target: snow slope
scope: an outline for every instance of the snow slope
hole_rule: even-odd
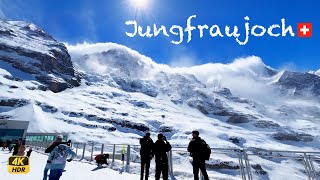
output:
[[[125,172],[120,174],[119,172],[108,168],[101,169],[97,169],[95,164],[84,163],[75,161],[66,164],[66,171],[62,174],[61,180],[80,180],[97,179],[106,178],[116,180],[137,179],[141,178],[138,175],[125,173]],[[30,159],[30,171],[28,174],[18,175],[8,173],[7,168],[7,162],[9,155],[7,151],[3,152],[0,152],[0,169],[1,179],[8,180],[19,180],[22,178],[28,180],[42,179],[43,175],[43,171],[47,160],[47,156],[36,152],[33,152]]]

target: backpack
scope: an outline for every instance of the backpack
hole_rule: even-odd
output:
[[[63,149],[59,146],[56,147],[58,147],[58,151],[56,152],[54,158],[53,156],[52,164],[64,164],[66,161],[68,155],[65,149]]]
[[[209,145],[203,140],[202,141],[203,147],[202,146],[203,150],[204,155],[203,153],[204,156],[203,156],[205,160],[209,160],[210,158],[211,153],[211,149]]]

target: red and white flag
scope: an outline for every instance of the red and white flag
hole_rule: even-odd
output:
[[[305,37],[312,37],[312,23],[298,23],[298,37],[304,38]]]

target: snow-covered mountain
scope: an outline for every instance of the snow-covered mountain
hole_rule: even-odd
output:
[[[172,143],[184,146],[188,144],[192,130],[197,129],[212,147],[223,147],[304,150],[320,150],[320,112],[319,95],[320,77],[310,73],[302,73],[286,71],[278,71],[265,65],[259,57],[254,56],[238,59],[229,64],[208,64],[186,68],[172,68],[167,65],[157,64],[151,59],[127,47],[112,43],[65,45],[58,42],[35,25],[23,22],[11,21],[0,21],[0,119],[21,119],[30,121],[30,132],[69,132],[72,139],[79,141],[92,141],[108,143],[116,143],[137,144],[140,137],[147,131],[152,132],[153,136],[160,132],[164,133]]]
[[[316,71],[311,71],[308,73],[313,74],[320,76],[320,69]]]
[[[0,20],[0,55],[1,61],[11,64],[12,66],[25,72],[32,75],[28,77],[37,79],[39,81],[45,85],[43,88],[47,87],[54,92],[59,92],[69,87],[79,86],[80,76],[74,69],[71,59],[64,44],[57,42],[55,39],[33,24],[19,21],[6,21]],[[20,77],[23,79],[28,78],[26,77]]]

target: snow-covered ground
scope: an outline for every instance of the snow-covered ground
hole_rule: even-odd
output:
[[[123,166],[121,162],[116,160],[112,167],[103,165],[103,168],[97,168],[94,162],[76,159],[75,160],[67,164],[65,171],[62,176],[61,180],[89,180],[87,179],[97,180],[102,178],[116,180],[132,180],[139,179],[140,168],[140,164],[131,162],[129,168]],[[295,180],[302,180],[307,179],[307,175],[305,173],[305,168],[302,161],[297,161],[289,158],[273,159],[263,158],[256,156],[249,156],[250,161],[252,168],[253,178],[258,180],[284,180],[288,179]],[[8,180],[22,179],[29,180],[42,179],[43,171],[47,159],[47,155],[34,151],[31,156],[30,161],[30,172],[25,175],[14,175],[7,172],[7,161],[10,154],[6,151],[0,151],[0,171],[1,179]],[[210,179],[225,180],[240,180],[241,178],[240,170],[238,168],[239,163],[236,159],[232,158],[227,155],[219,154],[214,153],[209,163],[217,164],[216,165],[213,171],[208,169],[208,172]],[[179,151],[176,149],[173,153],[173,161],[174,173],[170,175],[169,180],[193,180],[192,168],[189,157],[185,151]],[[150,179],[154,179],[155,164],[152,160],[150,170]],[[314,163],[317,173],[320,169],[320,164]],[[218,163],[222,163],[218,167]]]
[[[75,161],[71,161],[73,162],[67,163],[66,170],[62,175],[61,180],[90,180],[108,179],[117,180],[139,180],[140,176],[133,174],[129,174],[125,172],[121,173],[117,171],[107,168],[97,169],[97,165]],[[30,159],[30,173],[22,175],[17,175],[8,173],[7,168],[7,162],[10,155],[7,151],[0,151],[0,172],[1,180],[19,180],[23,179],[28,180],[38,180],[42,179],[43,175],[43,171],[47,160],[47,156],[36,152],[33,152]]]

